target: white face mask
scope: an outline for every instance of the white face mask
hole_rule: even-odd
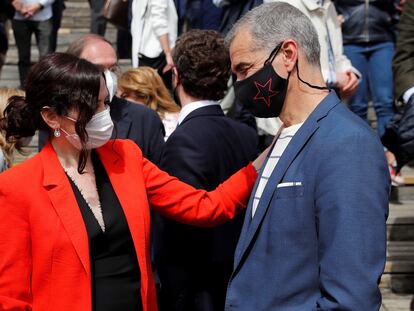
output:
[[[109,101],[111,102],[113,98],[116,93],[117,89],[117,84],[118,80],[116,74],[109,70],[105,70],[104,74],[105,78],[105,80],[109,96]]]
[[[98,148],[102,146],[110,140],[113,131],[114,125],[110,115],[110,111],[109,107],[103,111],[95,114],[92,118],[87,124],[85,128],[88,135],[88,139],[86,143],[86,149],[93,149]],[[67,133],[65,130],[61,129],[65,133],[65,137],[73,146],[79,150],[82,148],[81,141],[77,133],[71,134]],[[72,121],[76,122],[77,121],[69,117],[65,117]]]

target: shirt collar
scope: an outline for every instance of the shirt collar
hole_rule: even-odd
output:
[[[192,112],[197,109],[204,107],[216,105],[220,105],[219,104],[217,101],[205,100],[202,100],[198,101],[192,102],[186,105],[181,109],[178,119],[178,124],[181,124],[184,119]]]

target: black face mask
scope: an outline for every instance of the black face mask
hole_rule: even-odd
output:
[[[286,96],[290,72],[287,79],[280,77],[275,71],[272,64],[283,43],[282,41],[271,53],[269,57],[265,62],[263,67],[251,76],[241,81],[236,81],[234,84],[235,97],[240,101],[245,108],[252,112],[253,116],[265,118],[278,117],[280,114],[283,107]],[[310,84],[302,80],[299,76],[299,72],[298,63],[295,64],[298,72],[298,77],[300,81],[313,88],[320,89],[329,89],[325,87],[315,86]]]
[[[286,95],[288,80],[281,77],[276,73],[272,65],[272,63],[278,52],[283,42],[282,42],[273,50],[269,57],[265,62],[263,67],[251,76],[241,81],[236,81],[234,84],[235,97],[242,103],[245,108],[252,112],[253,116],[267,118],[279,116],[283,106]]]

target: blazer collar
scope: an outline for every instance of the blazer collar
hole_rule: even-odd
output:
[[[205,109],[211,107],[215,107],[214,111],[218,111],[218,107],[221,111],[221,108],[217,101],[205,100],[201,100],[199,101],[193,102],[188,104],[184,106],[180,112],[179,116],[178,121],[179,124],[183,123],[190,115],[194,115],[195,112],[205,111]]]
[[[188,115],[186,117],[180,124],[182,124],[188,121],[193,118],[205,116],[225,116],[223,111],[219,104],[215,105],[199,108],[193,111]]]
[[[252,220],[252,207],[253,197],[255,192],[252,193],[248,206],[243,227],[235,253],[235,260],[234,264],[235,272],[239,267],[241,261],[253,239],[265,216],[271,200],[276,190],[278,184],[280,183],[289,167],[294,160],[319,127],[319,121],[325,117],[329,112],[333,108],[341,102],[332,90],[322,101],[311,114],[290,142],[272,173],[263,192],[254,216]],[[260,179],[258,176],[254,190],[254,192]]]
[[[58,216],[74,247],[87,275],[90,277],[90,264],[88,240],[88,236],[81,213],[71,186],[54,150],[49,141],[40,153],[44,171],[43,185],[48,194],[52,204]]]
[[[88,276],[90,277],[90,264],[89,251],[88,236],[83,219],[74,194],[68,179],[50,142],[48,142],[40,153],[44,174],[43,181],[43,185],[60,220],[72,243],[83,266]],[[113,142],[112,140],[98,150],[101,160],[104,164],[105,168],[118,164],[119,158],[115,152],[108,152],[112,147]],[[122,188],[117,179],[114,186],[115,189]]]
[[[132,121],[128,113],[128,105],[134,104],[124,99],[114,96],[112,101],[110,105],[111,110],[110,111],[111,117],[116,125],[116,129],[113,133],[112,138],[127,138],[130,131],[130,126],[131,128]]]

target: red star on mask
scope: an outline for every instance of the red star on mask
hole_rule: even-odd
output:
[[[278,94],[280,92],[274,91],[271,89],[272,85],[272,80],[271,78],[263,85],[255,81],[254,83],[255,83],[257,90],[258,91],[254,98],[254,100],[258,100],[260,99],[264,100],[267,106],[270,107],[270,98]]]

